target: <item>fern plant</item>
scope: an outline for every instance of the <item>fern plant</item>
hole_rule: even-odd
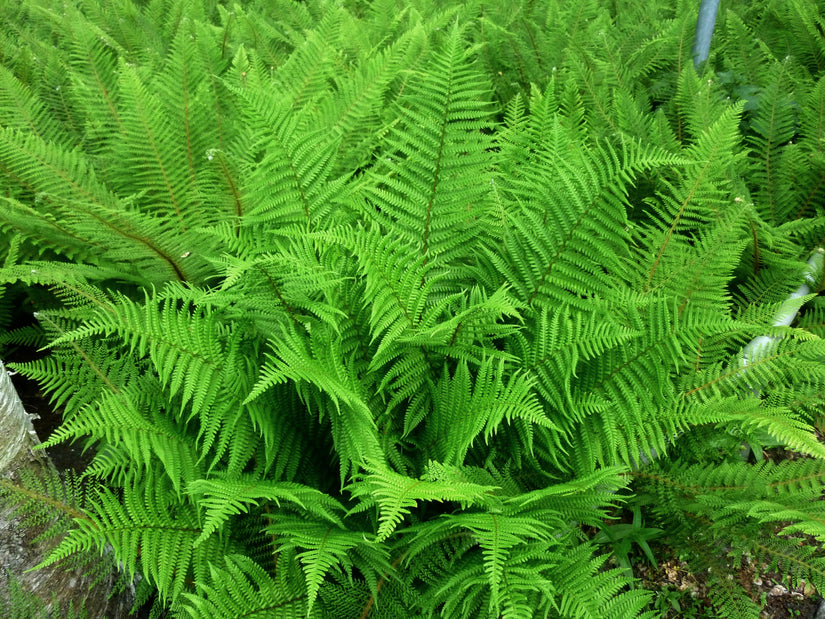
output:
[[[47,293],[36,314],[49,356],[12,367],[42,383],[65,419],[45,445],[79,440],[95,452],[83,479],[91,494],[46,565],[109,549],[128,576],[140,575],[141,601],[155,594],[155,613],[183,617],[652,617],[651,598],[594,538],[625,511],[639,514],[698,569],[712,567],[718,616],[758,616],[758,606],[721,576],[726,562],[751,557],[824,588],[822,556],[798,540],[821,536],[821,516],[810,500],[821,495],[824,449],[817,436],[824,379],[817,272],[807,310],[796,326],[773,327],[773,315],[801,280],[808,254],[822,239],[819,56],[812,33],[823,17],[800,4],[733,3],[719,24],[724,50],[697,75],[689,58],[693,4],[653,3],[643,20],[609,3],[588,2],[575,10],[560,0],[516,3],[346,2],[223,3],[182,0],[26,3],[1,8],[11,34],[0,37],[0,222],[12,241],[0,282]],[[805,456],[795,464],[742,460],[743,445],[757,453],[776,444]],[[768,335],[772,344],[756,362],[743,364],[742,349],[755,337]],[[781,40],[801,55],[784,59],[776,23],[809,33]]]

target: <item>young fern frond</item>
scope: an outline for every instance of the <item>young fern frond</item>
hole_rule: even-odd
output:
[[[484,497],[495,488],[471,482],[456,483],[454,479],[448,483],[437,478],[427,479],[414,479],[390,470],[385,467],[372,466],[370,474],[361,474],[355,477],[355,482],[348,487],[349,491],[360,500],[360,504],[356,509],[360,511],[373,504],[377,504],[379,511],[379,526],[376,541],[383,541],[391,535],[406,515],[410,513],[410,508],[415,507],[418,501],[456,501],[466,505],[472,505],[484,501]]]
[[[426,429],[419,440],[433,458],[446,465],[457,465],[463,463],[471,446],[483,437],[486,445],[490,440],[505,421],[509,424],[518,419],[554,430],[559,430],[546,415],[533,389],[535,382],[530,374],[511,374],[508,381],[504,380],[505,370],[503,361],[497,364],[490,360],[483,360],[473,382],[467,362],[460,362],[452,378],[446,370],[435,387],[433,409],[426,422]]]
[[[315,407],[321,419],[326,418],[331,425],[332,435],[339,456],[342,483],[349,471],[354,471],[370,460],[380,462],[383,458],[373,412],[361,391],[361,385],[352,371],[348,371],[346,359],[342,359],[339,340],[324,325],[314,324],[308,342],[297,329],[284,329],[280,340],[272,342],[276,354],[267,354],[269,360],[261,370],[261,377],[248,397],[247,402],[252,401],[265,391],[278,384],[291,381],[295,384],[302,400],[311,411]]]

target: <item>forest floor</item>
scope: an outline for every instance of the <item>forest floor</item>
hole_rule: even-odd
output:
[[[762,566],[746,564],[739,567],[731,566],[728,578],[739,583],[754,601],[762,605],[761,619],[825,619],[825,602],[821,593],[808,583],[802,583],[795,587],[786,579]],[[665,619],[714,617],[709,600],[707,579],[701,574],[692,573],[685,562],[674,558],[664,558],[654,567],[642,562],[633,567],[635,576],[641,579],[645,588],[657,592],[659,609],[666,612]],[[800,454],[782,449],[773,449],[763,452],[764,459],[779,461],[806,457]],[[820,432],[818,437],[825,443],[825,435]],[[818,543],[812,538],[811,543]]]
[[[641,579],[644,587],[657,592],[659,599],[658,607],[667,619],[698,619],[715,616],[712,612],[707,594],[708,584],[701,574],[692,573],[685,562],[674,559],[659,562],[654,568],[643,563],[634,568],[635,575]],[[825,619],[825,607],[819,612],[824,601],[813,586],[806,584],[793,588],[776,573],[759,573],[755,566],[744,566],[738,570],[732,569],[728,577],[737,581],[751,596],[764,606],[759,619]]]

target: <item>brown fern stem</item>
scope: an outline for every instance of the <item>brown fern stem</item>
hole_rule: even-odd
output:
[[[377,584],[375,594],[370,596],[360,617],[360,619],[367,619],[375,603],[375,598],[380,591],[386,579],[386,574],[381,576],[381,578]],[[394,570],[406,555],[406,553],[402,553],[392,562],[392,567]]]

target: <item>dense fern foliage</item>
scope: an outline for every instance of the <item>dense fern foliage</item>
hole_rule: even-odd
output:
[[[83,505],[66,504],[74,523],[45,564],[109,551],[129,576],[139,575],[140,600],[156,595],[155,613],[178,617],[654,617],[652,597],[615,558],[603,533],[633,512],[663,532],[660,541],[708,576],[718,617],[758,617],[759,605],[724,577],[727,566],[746,560],[825,590],[825,558],[809,540],[824,541],[825,448],[818,439],[825,379],[821,258],[805,265],[825,237],[825,40],[823,7],[805,0],[723,2],[710,59],[698,74],[689,58],[697,3],[544,0],[513,2],[218,0],[25,0],[0,7],[0,226],[3,344],[12,361],[17,346],[45,345],[48,356],[11,366],[42,384],[65,419],[45,445],[78,440],[93,449]],[[792,303],[805,309],[793,326],[774,326],[776,314],[803,282],[808,291]],[[777,446],[800,456],[792,461],[767,457]],[[33,303],[37,326],[20,323]]]

